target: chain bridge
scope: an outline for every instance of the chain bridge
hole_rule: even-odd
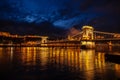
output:
[[[62,40],[53,41],[49,41],[49,43],[75,43],[76,45],[80,44],[80,46],[96,47],[95,46],[95,44],[98,43],[107,43],[108,45],[112,45],[112,43],[119,43],[120,45],[120,34],[118,33],[114,33],[106,32],[93,30],[95,29],[91,26],[83,26],[81,31],[78,33],[74,35],[68,35],[68,37],[66,39]]]
[[[93,27],[91,26],[83,26],[82,29],[82,31],[74,35],[70,36],[68,36],[68,40],[92,40],[96,41],[101,40],[112,40],[110,41],[115,40],[120,40],[120,34],[118,33],[102,32],[103,31],[95,31]]]
[[[39,44],[37,43],[42,44],[47,44],[47,46],[49,45],[53,46],[54,45],[59,45],[60,47],[60,45],[64,46],[62,45],[72,44],[80,46],[86,46],[95,47],[95,44],[99,42],[100,43],[107,43],[108,45],[112,45],[112,43],[119,43],[120,45],[120,34],[118,33],[113,33],[100,31],[96,31],[92,26],[83,26],[81,30],[81,31],[74,35],[68,35],[68,37],[65,37],[67,38],[60,40],[56,40],[52,41],[50,40],[46,40],[49,38],[46,36],[36,36],[28,35],[24,36],[12,35],[6,32],[0,32],[0,42],[3,43],[11,44],[18,43],[16,44],[20,43],[19,44],[23,43],[27,44],[25,43],[35,44],[33,43]]]

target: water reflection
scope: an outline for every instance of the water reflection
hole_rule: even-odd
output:
[[[71,76],[73,80],[77,79],[86,80],[108,80],[116,79],[120,78],[120,65],[115,63],[106,62],[105,60],[105,56],[106,52],[98,50],[99,51],[93,50],[83,50],[79,48],[65,47],[51,47],[47,48],[41,47],[0,47],[0,72],[7,72],[7,70],[9,70],[11,71],[10,75],[11,74],[19,76],[19,74],[22,76],[16,78],[18,79],[22,77],[22,79],[26,79],[26,76],[32,78],[30,77],[37,78],[46,79],[48,80],[52,78],[52,79],[56,79],[55,75],[59,77],[61,78],[59,79],[71,79]],[[59,76],[62,75],[62,77]],[[45,76],[47,76],[47,77],[43,77]],[[15,78],[13,77],[12,77],[13,79]],[[14,70],[14,74],[13,72]],[[45,73],[43,72],[47,72]],[[58,73],[59,71],[59,75]],[[42,75],[44,74],[44,76]],[[111,76],[112,74],[112,78]],[[32,75],[29,75],[30,74]]]

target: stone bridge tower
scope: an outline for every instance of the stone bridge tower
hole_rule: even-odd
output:
[[[83,26],[82,29],[83,33],[82,36],[82,40],[87,40],[94,39],[93,30],[95,29],[91,26]]]
[[[81,44],[81,48],[95,48],[95,42],[92,40],[94,40],[94,36],[93,32],[94,28],[91,26],[83,26],[82,29],[82,33],[83,31],[82,36],[81,41],[82,39]]]

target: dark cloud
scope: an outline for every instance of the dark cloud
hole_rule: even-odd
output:
[[[74,26],[74,25],[78,25],[78,28],[80,28],[84,25],[91,25],[95,27],[97,29],[103,29],[109,31],[113,31],[110,29],[115,28],[114,31],[116,31],[119,29],[120,21],[119,23],[120,19],[119,13],[120,15],[120,10],[119,0],[1,0],[0,3],[0,18],[1,22],[0,23],[2,26],[1,28],[0,26],[0,30],[6,30],[6,27],[10,26],[9,27],[9,29],[7,29],[9,32],[9,30],[15,32],[11,29],[16,28],[17,28],[18,31],[16,32],[24,32],[25,34],[26,30],[28,33],[33,33],[33,32],[38,30],[38,29],[34,29],[37,27],[33,27],[39,25],[39,29],[39,31],[41,27],[43,29],[40,24],[43,24],[43,22],[46,22],[46,24],[49,24],[47,23],[48,21],[54,27],[65,29],[68,29]],[[26,27],[26,24],[29,24],[30,27],[32,25],[32,27],[33,28]],[[3,21],[9,24],[8,25],[6,24],[3,25],[2,22]],[[18,23],[22,25],[21,26],[15,25],[15,23],[18,24]],[[47,29],[47,25],[46,25],[43,26]],[[51,26],[51,30],[52,32],[52,28]],[[14,23],[14,24],[12,23],[13,21]],[[10,23],[12,24],[10,25],[9,23]],[[32,24],[34,24],[33,26]]]

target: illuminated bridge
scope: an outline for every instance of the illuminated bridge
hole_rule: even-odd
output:
[[[51,43],[75,43],[77,46],[79,44],[85,46],[91,47],[95,47],[95,44],[99,42],[100,43],[107,43],[108,45],[112,45],[112,43],[119,43],[120,45],[120,34],[116,33],[105,32],[99,31],[95,31],[93,27],[91,26],[83,26],[82,29],[82,31],[74,35],[68,35],[68,37],[66,39],[62,40],[53,41],[49,41],[49,45]]]
[[[120,40],[120,34],[116,33],[105,32],[99,31],[94,31],[94,28],[91,26],[83,26],[82,31],[74,35],[70,36],[68,36],[68,40]]]
[[[100,43],[107,43],[108,45],[112,45],[112,43],[119,43],[120,45],[120,34],[116,33],[105,32],[99,31],[95,31],[93,27],[91,26],[83,26],[81,31],[78,33],[74,35],[67,35],[69,36],[65,39],[52,41],[47,41],[47,38],[49,37],[45,36],[38,36],[28,35],[24,36],[12,35],[6,32],[0,32],[0,42],[5,43],[13,44],[15,43],[19,44],[17,43],[24,44],[22,43],[29,44],[47,44],[47,46],[49,45],[53,46],[54,45],[66,45],[67,47],[67,44],[75,45],[79,46],[82,45],[87,46],[85,45],[95,47],[95,44],[99,42]]]

